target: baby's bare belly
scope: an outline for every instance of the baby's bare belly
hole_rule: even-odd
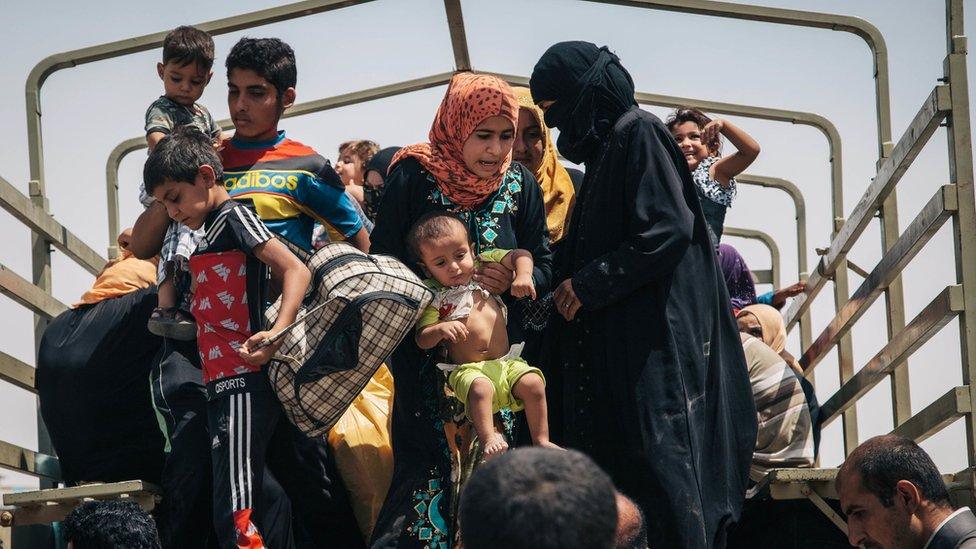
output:
[[[499,358],[508,353],[510,347],[507,334],[504,316],[497,302],[493,299],[484,300],[476,296],[476,301],[469,316],[463,320],[468,330],[467,340],[448,345],[448,352],[451,362],[458,364],[469,363]]]

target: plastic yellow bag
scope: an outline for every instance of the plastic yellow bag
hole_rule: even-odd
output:
[[[394,387],[392,375],[384,363],[328,434],[328,442],[334,453],[338,470],[349,492],[353,511],[365,540],[369,540],[375,523],[388,491],[393,471],[393,458],[390,437],[390,426]]]

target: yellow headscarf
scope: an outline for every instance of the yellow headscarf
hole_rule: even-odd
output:
[[[736,316],[738,318],[751,313],[758,321],[762,330],[762,339],[764,343],[778,353],[785,349],[787,333],[784,320],[780,312],[775,308],[771,306],[763,304],[755,304],[744,307],[740,310]]]
[[[540,127],[543,135],[544,147],[543,158],[539,170],[534,174],[542,189],[548,229],[550,234],[550,242],[555,243],[561,240],[566,234],[575,200],[575,191],[569,174],[563,165],[558,160],[555,147],[549,131],[544,122],[542,110],[534,103],[529,88],[521,87],[513,87],[519,106],[527,109],[532,113]]]

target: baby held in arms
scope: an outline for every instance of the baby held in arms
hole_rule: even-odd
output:
[[[494,429],[492,415],[504,407],[516,411],[524,409],[533,444],[539,446],[557,447],[550,442],[544,378],[540,369],[529,366],[520,356],[523,344],[510,345],[506,328],[507,308],[499,297],[490,293],[471,279],[481,262],[497,262],[514,271],[516,275],[511,287],[511,296],[537,298],[532,278],[533,258],[527,250],[486,250],[476,257],[467,228],[457,217],[447,212],[436,212],[421,217],[408,233],[408,244],[430,278],[424,282],[435,292],[435,297],[423,314],[416,328],[416,342],[421,349],[430,349],[443,344],[453,365],[439,364],[440,368],[448,372],[448,384],[465,409],[483,446],[486,460],[503,453],[508,447],[505,437]]]

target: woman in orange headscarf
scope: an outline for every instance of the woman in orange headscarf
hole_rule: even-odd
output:
[[[512,161],[512,149],[519,107],[510,85],[493,76],[460,72],[452,80],[431,126],[428,142],[405,147],[394,157],[373,233],[371,252],[396,256],[411,265],[418,265],[405,240],[408,230],[425,212],[452,211],[467,225],[476,255],[490,248],[525,249],[532,253],[535,264],[533,279],[538,294],[548,293],[551,275],[551,256],[542,191],[530,169]],[[389,360],[396,384],[392,425],[395,471],[389,494],[377,522],[373,537],[395,540],[403,546],[450,544],[453,502],[451,466],[440,405],[443,400],[443,379],[430,356],[418,348],[412,338],[407,338]],[[521,310],[507,292],[513,274],[499,265],[486,262],[476,280],[509,304],[508,334],[512,343],[525,340]],[[510,424],[511,413],[503,415],[504,423]]]

